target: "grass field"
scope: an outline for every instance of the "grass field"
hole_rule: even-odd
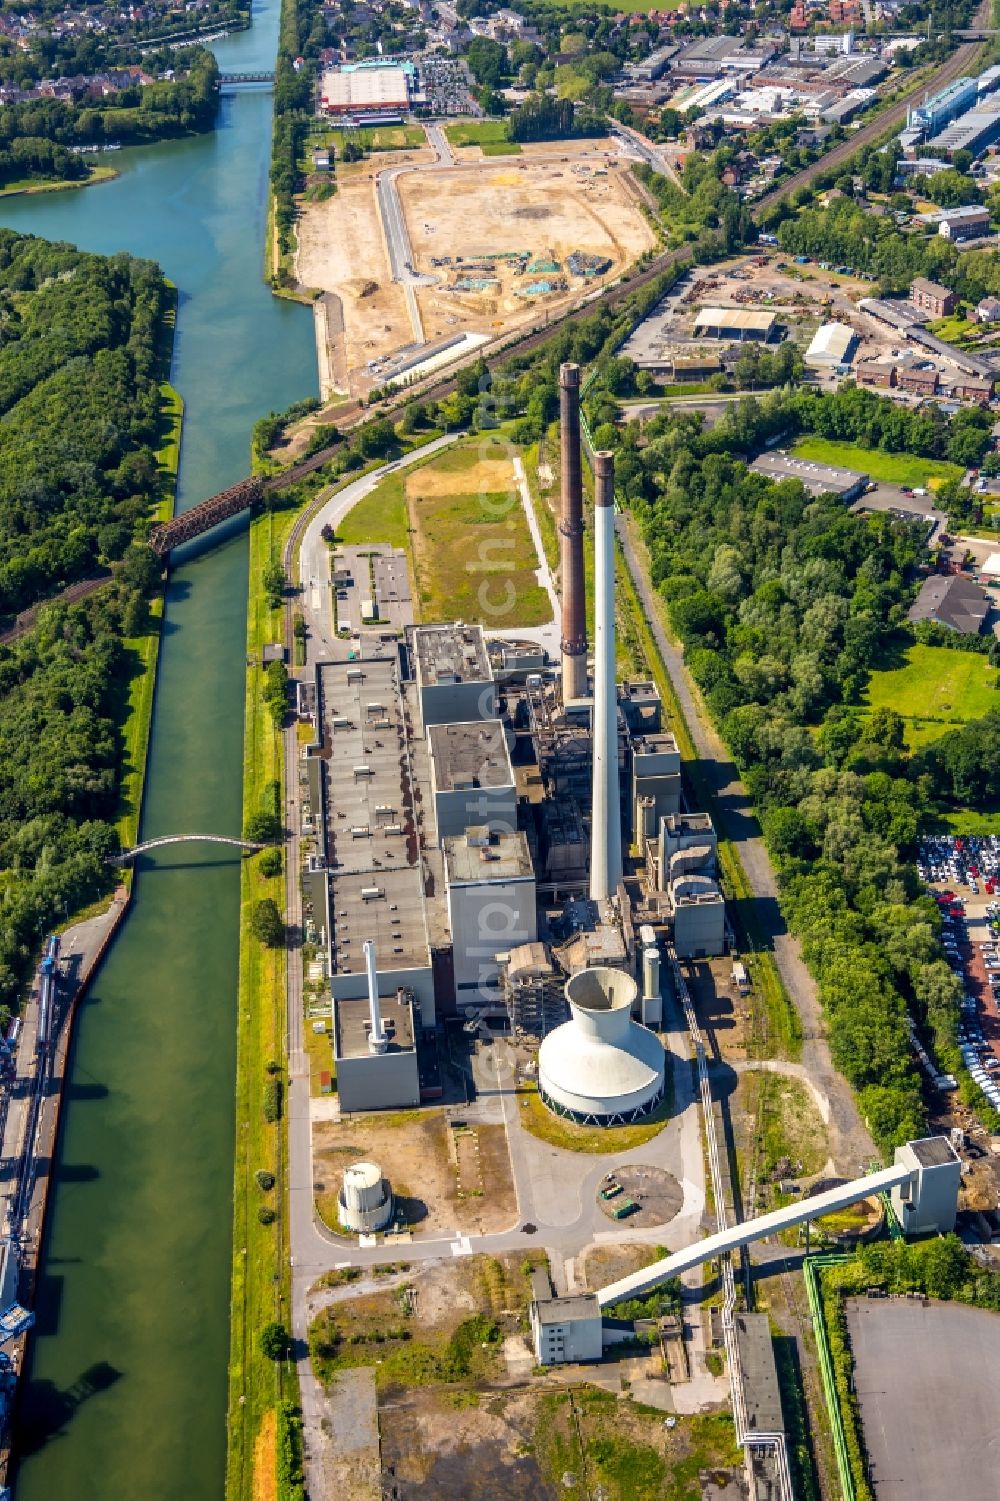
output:
[[[866,473],[875,481],[911,487],[933,488],[950,480],[960,479],[964,471],[959,465],[909,454],[890,453],[817,437],[808,437],[797,442],[792,451],[798,457]]]
[[[283,1396],[284,1366],[263,1357],[258,1344],[259,1331],[269,1321],[289,1322],[289,1266],[285,1216],[284,1127],[281,1120],[267,1124],[262,1109],[267,1060],[282,1064],[286,957],[284,948],[264,948],[250,933],[249,920],[253,902],[268,895],[285,911],[284,875],[265,880],[255,859],[242,863],[237,1051],[233,1267],[231,1296],[227,1492],[230,1501],[251,1501],[276,1494],[276,1453],[272,1444],[257,1439],[273,1428],[272,1411]],[[279,556],[295,512],[260,515],[251,525],[247,635],[248,672],[246,681],[243,786],[244,817],[260,808],[268,784],[283,776],[283,742],[262,698],[261,646],[282,637],[281,614],[270,609],[262,585],[262,571],[272,556]],[[277,1186],[264,1196],[253,1177],[261,1168],[274,1174]],[[266,1202],[277,1212],[274,1224],[261,1224],[257,1211]]]
[[[446,136],[453,147],[498,145],[496,144],[515,145],[508,141],[506,121],[498,120],[479,120],[477,121],[465,121],[445,127]]]
[[[355,129],[348,131],[337,129],[322,133],[322,140],[333,146],[339,158],[345,142],[349,140],[369,151],[390,151],[416,148],[426,144],[426,136],[421,126],[382,125]],[[311,141],[310,145],[320,145],[320,136]]]
[[[602,1127],[587,1127],[556,1115],[545,1106],[536,1090],[519,1090],[517,1097],[521,1124],[529,1133],[550,1145],[566,1150],[599,1155],[628,1151],[646,1144],[660,1133],[670,1116],[672,1104],[671,1080],[668,1071],[667,1096],[645,1120],[633,1125]]]
[[[410,544],[409,522],[405,490],[405,478],[401,473],[389,477],[370,495],[357,503],[337,527],[337,539],[347,545],[359,545],[375,541],[406,550]]]
[[[482,142],[481,149],[483,156],[489,157],[506,156],[522,154],[522,148],[519,143],[507,141]]]
[[[496,628],[539,625],[551,620],[550,600],[535,578],[538,562],[515,480],[512,448],[506,443],[481,438],[448,450],[407,477],[405,484],[412,536],[412,554],[421,618],[428,620],[458,618]]]
[[[33,195],[76,189],[109,181],[120,175],[115,168],[108,166],[89,166],[89,177],[78,181],[50,180],[28,178],[11,182],[0,190],[0,196]]]
[[[865,702],[870,709],[885,707],[895,710],[905,720],[907,745],[914,749],[971,720],[980,718],[998,706],[997,689],[1000,672],[990,667],[985,657],[976,653],[953,651],[948,648],[915,643],[905,651],[905,665],[873,673],[865,693]]]

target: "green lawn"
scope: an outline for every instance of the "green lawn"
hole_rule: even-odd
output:
[[[922,746],[970,720],[980,718],[998,706],[996,689],[1000,675],[982,655],[915,643],[905,650],[905,666],[872,673],[864,699],[870,708],[888,707],[900,714],[906,722],[907,742],[911,749]]]
[[[499,144],[512,145],[508,140],[506,122],[502,120],[465,121],[444,127],[446,135],[452,147],[460,147],[478,145],[482,147]]]
[[[960,344],[970,336],[983,331],[981,326],[967,319],[952,316],[931,321],[927,326],[928,331],[944,341],[955,344]]]
[[[405,475],[398,473],[387,478],[369,495],[356,504],[338,526],[336,535],[339,541],[348,545],[359,545],[371,542],[379,542],[406,550],[410,541],[405,489]]]
[[[508,156],[522,153],[522,148],[519,143],[507,141],[483,142],[481,149],[483,156],[490,157]]]
[[[916,488],[933,488],[950,480],[961,478],[964,471],[959,465],[909,454],[891,453],[818,437],[808,437],[795,444],[792,452],[799,457],[868,474],[872,480]]]
[[[350,140],[370,151],[391,151],[417,148],[426,144],[426,136],[421,126],[383,125],[359,128],[348,131],[337,129],[322,133],[326,143],[332,145],[339,156],[346,141]],[[318,137],[310,141],[310,146],[321,144]]]

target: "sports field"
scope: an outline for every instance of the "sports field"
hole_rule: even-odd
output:
[[[980,718],[998,706],[997,687],[1000,672],[990,667],[985,657],[976,653],[955,651],[948,648],[915,643],[905,651],[905,665],[872,674],[865,696],[866,705],[873,709],[883,707],[895,710],[905,719],[907,744],[912,750],[921,747],[969,721]]]
[[[867,474],[875,481],[915,488],[935,488],[949,480],[960,479],[964,472],[960,465],[904,453],[891,453],[818,437],[808,437],[797,442],[792,450],[796,456],[816,462],[828,464]]]

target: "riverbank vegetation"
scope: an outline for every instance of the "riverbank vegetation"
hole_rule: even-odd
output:
[[[213,53],[195,46],[174,54],[168,48],[139,60],[140,54],[129,56],[129,48],[114,54],[114,61],[103,66],[116,68],[120,86],[107,94],[82,90],[79,98],[31,97],[7,105],[0,112],[0,187],[21,180],[85,182],[91,173],[86,157],[78,149],[145,143],[213,129],[218,107],[218,69]],[[4,78],[4,64],[0,56],[0,78]]]
[[[233,1270],[231,1300],[227,1493],[231,1501],[250,1501],[259,1494],[272,1494],[277,1466],[284,1471],[285,1447],[257,1441],[286,1395],[286,1363],[266,1358],[259,1345],[260,1331],[275,1321],[286,1326],[290,1317],[284,1131],[284,1012],[287,960],[285,942],[265,943],[255,936],[255,913],[262,902],[270,902],[283,914],[287,906],[283,870],[259,856],[242,864],[237,1052]],[[265,644],[283,639],[282,599],[275,605],[264,581],[281,551],[296,514],[292,509],[257,516],[251,525],[250,544],[243,780],[243,829],[259,832],[261,816],[270,817],[284,777],[283,730],[264,698],[265,676],[260,657]],[[270,1183],[266,1203],[272,1214],[261,1218],[262,1180]]]
[[[16,1003],[44,933],[103,896],[118,879],[105,861],[137,828],[159,626],[159,565],[142,539],[154,508],[165,508],[173,494],[181,415],[180,400],[165,396],[172,335],[173,294],[154,265],[122,255],[110,259],[0,230],[0,408],[5,436],[0,457],[0,608],[9,616],[69,582],[104,570],[109,583],[83,601],[48,603],[31,628],[0,647],[0,1017]]]

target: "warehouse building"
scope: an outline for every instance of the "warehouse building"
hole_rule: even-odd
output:
[[[831,368],[849,363],[856,341],[856,336],[853,330],[846,325],[838,322],[831,322],[821,326],[814,336],[804,356],[805,363],[812,368]]]
[[[447,885],[447,904],[453,943],[454,981],[459,1005],[493,1003],[503,1010],[503,1000],[498,987],[498,955],[536,941],[537,927],[535,878],[526,836],[523,832],[493,833],[486,827],[471,828],[462,835],[443,840]]]
[[[761,310],[709,307],[700,310],[695,319],[694,336],[723,340],[754,341],[768,342],[776,332],[777,319],[773,312]]]
[[[375,941],[383,968],[380,979],[389,995],[402,988],[414,994],[423,1026],[435,1024],[435,999],[423,877],[417,845],[410,752],[402,703],[399,656],[388,647],[385,654],[354,661],[320,663],[315,671],[319,745],[308,759],[312,806],[319,810],[320,852],[325,871],[325,911],[320,922],[328,938],[331,992],[335,1000],[352,1000],[369,994],[362,943]]]
[[[975,156],[979,156],[1000,138],[1000,106],[995,100],[989,108],[978,107],[960,116],[940,134],[928,143],[928,149],[934,152],[951,153],[958,150],[968,150]]]
[[[413,67],[380,61],[376,63],[356,63],[330,69],[323,73],[320,88],[320,107],[327,115],[369,120],[399,118],[409,111]]]
[[[380,1012],[386,1040],[382,1051],[373,1051],[370,1043],[371,1035],[370,1006],[367,998],[334,1001],[334,1053],[339,1101],[342,1112],[366,1110],[411,1108],[420,1104],[420,1081],[415,1039],[412,997],[404,990],[380,999]]]
[[[854,500],[864,492],[869,482],[869,475],[834,466],[818,463],[777,450],[759,456],[750,466],[753,471],[775,481],[794,479],[802,483],[812,495],[832,494],[846,501]]]
[[[923,139],[933,137],[974,104],[979,96],[978,81],[971,77],[965,76],[951,82],[921,105],[912,107],[908,110],[907,125],[909,131],[918,132]]]

